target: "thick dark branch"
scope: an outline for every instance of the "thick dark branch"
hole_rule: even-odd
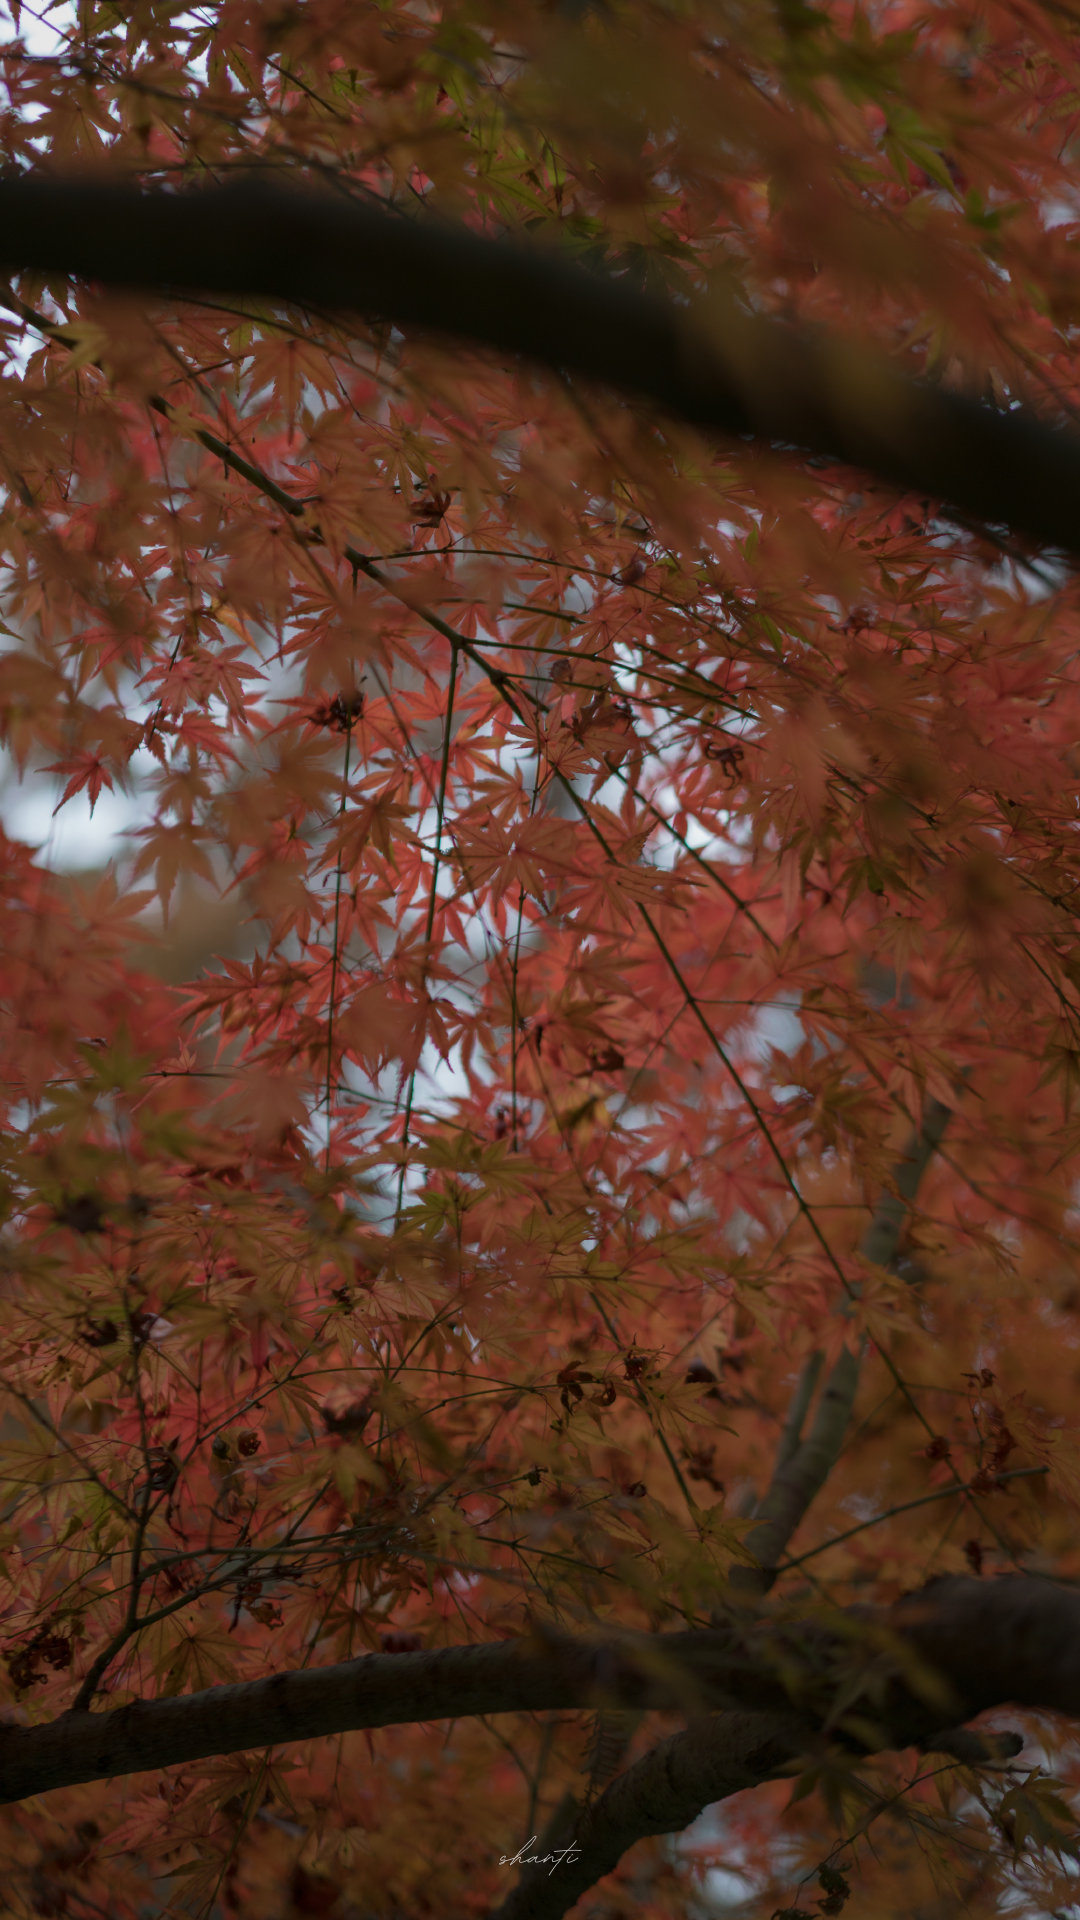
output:
[[[411,1655],[373,1655],[322,1670],[307,1669],[181,1697],[137,1703],[106,1713],[72,1712],[39,1727],[0,1726],[0,1802],[9,1802],[57,1787],[351,1730],[503,1712],[586,1709],[594,1707],[663,1708],[693,1715],[716,1709],[790,1713],[792,1702],[779,1675],[804,1646],[804,1679],[794,1706],[812,1724],[829,1712],[839,1663],[859,1658],[857,1642],[789,1617],[784,1628],[784,1661],[772,1657],[778,1617],[742,1599],[722,1628],[665,1635],[630,1635],[601,1644],[560,1638],[450,1649]],[[957,1577],[937,1582],[883,1614],[856,1613],[856,1623],[887,1630],[946,1686],[935,1705],[898,1677],[885,1704],[872,1709],[888,1744],[919,1743],[991,1706],[1012,1704],[1053,1709],[1080,1718],[1080,1594],[1040,1578],[1012,1576],[986,1582]]]
[[[70,1712],[39,1728],[0,1727],[0,1804],[49,1788],[350,1730],[512,1711],[545,1711],[597,1707],[661,1707],[688,1712],[741,1700],[745,1681],[737,1634],[721,1630],[656,1636],[634,1635],[601,1644],[560,1638],[490,1644],[405,1655],[372,1655],[333,1667],[280,1673],[270,1678],[152,1702],[139,1702],[106,1713]]]
[[[520,1880],[492,1920],[561,1920],[587,1889],[614,1869],[625,1852],[644,1836],[682,1831],[709,1805],[772,1777],[789,1761],[814,1749],[815,1723],[788,1710],[726,1712],[699,1718],[684,1732],[661,1742],[612,1783],[600,1799],[523,1852]],[[1014,1704],[1036,1705],[1054,1685],[1055,1663],[1062,1662],[1062,1684],[1075,1712],[1080,1705],[1080,1660],[1072,1640],[1080,1620],[1080,1597],[1039,1580],[1010,1577],[987,1584],[959,1577],[937,1580],[886,1615],[890,1629],[903,1635],[906,1648],[947,1681],[966,1712],[999,1704],[1003,1681]],[[1015,1758],[1025,1743],[1016,1732],[981,1733],[962,1727],[943,1728],[925,1701],[892,1699],[893,1739],[949,1754],[967,1766]]]
[[[802,334],[744,311],[725,295],[686,309],[574,264],[555,248],[490,238],[433,217],[412,218],[256,181],[193,192],[141,191],[135,185],[40,177],[0,181],[0,257],[4,265],[132,288],[227,293],[347,310],[447,337],[604,383],[700,429],[753,437],[850,463],[900,488],[947,502],[963,514],[1080,554],[1080,439],[1018,409],[1007,413],[905,377],[890,362],[825,336]]]
[[[882,1618],[928,1666],[947,1679],[962,1707],[958,1721],[994,1707],[1008,1704],[1056,1711],[1069,1717],[1080,1717],[1080,1591],[1037,1576],[1010,1575],[989,1581],[949,1575],[934,1580],[918,1592],[906,1596]]]
[[[577,1823],[523,1850],[521,1879],[491,1920],[561,1920],[583,1893],[616,1867],[623,1854],[640,1839],[656,1834],[682,1832],[708,1806],[767,1780],[813,1745],[813,1731],[791,1713],[731,1712],[697,1720],[687,1731],[664,1740],[616,1779],[597,1803],[579,1814]],[[957,1728],[935,1743],[935,1750],[949,1753],[968,1766],[1015,1757],[1024,1744],[1016,1733],[982,1735]]]
[[[587,1890],[613,1870],[629,1847],[648,1835],[683,1831],[709,1805],[766,1780],[805,1745],[809,1729],[792,1715],[736,1711],[705,1720],[661,1742],[610,1785],[596,1805],[583,1813],[573,1834],[558,1836],[558,1845],[528,1848],[519,1882],[491,1920],[559,1920]]]

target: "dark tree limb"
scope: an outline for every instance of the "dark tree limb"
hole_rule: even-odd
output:
[[[813,1720],[780,1710],[724,1712],[696,1720],[686,1731],[660,1743],[616,1780],[593,1806],[576,1810],[576,1822],[560,1821],[538,1846],[529,1848],[517,1885],[492,1920],[560,1920],[586,1890],[615,1868],[629,1847],[648,1835],[681,1832],[709,1805],[774,1776],[796,1757],[813,1751],[816,1731]],[[1080,1686],[1080,1659],[1070,1640],[1080,1619],[1080,1598],[1044,1582],[1010,1576],[987,1584],[957,1576],[938,1580],[890,1611],[888,1627],[903,1635],[907,1651],[949,1677],[949,1685],[967,1708],[977,1699],[983,1708],[999,1704],[997,1682],[984,1671],[983,1651],[1007,1664],[1020,1653],[1012,1685],[1020,1691],[1014,1704],[1035,1705],[1060,1658],[1066,1665],[1065,1685],[1071,1690]],[[1023,1750],[1023,1737],[1014,1731],[984,1732],[963,1727],[932,1728],[933,1710],[909,1696],[893,1720],[894,1735],[971,1767],[1010,1761]]]
[[[662,1741],[614,1782],[600,1800],[581,1814],[576,1827],[554,1832],[527,1849],[520,1880],[491,1920],[559,1920],[599,1880],[614,1870],[625,1851],[646,1836],[683,1831],[710,1805],[766,1781],[812,1745],[813,1735],[806,1722],[789,1713],[731,1712],[700,1720],[684,1732]],[[932,1747],[970,1767],[1015,1758],[1025,1743],[1016,1733],[981,1734],[960,1728],[937,1737]]]
[[[736,1678],[735,1640],[722,1632],[632,1636],[602,1644],[545,1636],[529,1642],[503,1642],[402,1655],[376,1654],[326,1668],[281,1672],[269,1678],[156,1701],[138,1702],[107,1712],[71,1711],[39,1727],[0,1726],[0,1804],[63,1785],[351,1730],[513,1711],[537,1712],[605,1706],[662,1706],[689,1711],[704,1698],[722,1702],[732,1698],[726,1683]]]
[[[613,1870],[629,1847],[645,1836],[683,1831],[709,1805],[770,1778],[807,1743],[808,1729],[796,1716],[752,1711],[727,1713],[706,1719],[663,1741],[618,1777],[594,1805],[583,1812],[572,1836],[559,1835],[558,1864],[544,1861],[551,1848],[530,1850],[541,1857],[536,1865],[523,1864],[521,1878],[491,1920],[559,1920],[591,1886]]]
[[[118,182],[41,175],[0,180],[0,260],[8,269],[84,278],[104,286],[244,295],[356,312],[603,383],[702,430],[752,438],[860,467],[892,485],[950,504],[960,513],[1075,554],[1080,553],[1080,438],[1019,408],[1006,412],[904,376],[889,359],[751,314],[725,294],[685,307],[637,290],[627,279],[586,270],[553,247],[491,237],[434,217],[410,217],[257,180],[179,194]]]
[[[723,1627],[662,1635],[632,1634],[589,1642],[556,1636],[403,1655],[372,1655],[328,1668],[302,1670],[172,1698],[139,1702],[107,1712],[70,1712],[39,1726],[0,1725],[0,1802],[9,1803],[52,1788],[353,1730],[497,1713],[614,1707],[676,1711],[691,1717],[717,1711],[798,1712],[810,1726],[827,1724],[838,1678],[865,1650],[873,1661],[889,1660],[890,1688],[872,1710],[885,1745],[923,1744],[988,1708],[1012,1704],[1054,1710],[1080,1719],[1080,1593],[1039,1577],[1010,1576],[984,1581],[957,1576],[939,1580],[882,1613],[859,1608],[837,1616],[836,1631],[736,1599]],[[783,1661],[775,1658],[776,1635],[783,1639]],[[928,1691],[925,1676],[937,1676],[936,1690]],[[801,1674],[793,1696],[790,1672]]]

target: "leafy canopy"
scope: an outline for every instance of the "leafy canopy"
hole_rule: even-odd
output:
[[[251,299],[135,297],[21,271],[3,285],[0,727],[13,779],[53,776],[62,817],[128,794],[135,825],[108,869],[70,874],[8,833],[0,905],[4,1045],[0,1318],[0,1694],[24,1724],[355,1657],[562,1629],[702,1625],[747,1545],[796,1383],[863,1354],[853,1420],[779,1574],[785,1597],[886,1603],[937,1572],[1078,1572],[1076,1181],[1080,1151],[1077,586],[1063,565],[854,472],[751,442],[710,441],[607,393],[357,318]],[[630,0],[602,5],[245,0],[201,7],[83,1],[48,26],[14,2],[2,56],[7,168],[95,167],[185,188],[247,170],[521,236],[680,301],[712,287],[995,404],[1072,418],[1077,316],[1076,23],[1067,7]],[[621,1759],[608,1730],[569,1713],[355,1734],[66,1790],[4,1812],[5,1897],[17,1913],[481,1914],[511,1889],[500,1860]],[[1000,1790],[941,1766],[912,1788],[911,1754],[858,1768],[831,1757],[790,1786],[764,1787],[689,1855],[640,1848],[601,1912],[684,1915],[709,1861],[741,1860],[762,1902],[839,1912],[854,1862],[871,1912],[992,1912],[1009,1885],[1053,1906],[1069,1810],[1043,1774]],[[863,1234],[932,1102],[953,1113],[889,1260],[868,1259]]]

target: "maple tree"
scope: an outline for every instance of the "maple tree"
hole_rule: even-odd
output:
[[[1080,225],[1074,175],[1080,19],[1062,4],[810,4],[250,1],[197,9],[80,2],[42,38],[14,8],[3,58],[0,736],[17,778],[52,777],[61,813],[129,793],[139,816],[123,855],[81,876],[5,832],[0,931],[5,1072],[0,1253],[0,1840],[12,1913],[399,1916],[688,1915],[741,1879],[747,1914],[1061,1912],[1076,1876],[1080,1458],[1075,1185],[1080,1168],[1077,788]]]

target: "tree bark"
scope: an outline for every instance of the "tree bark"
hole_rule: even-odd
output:
[[[165,1700],[139,1702],[104,1713],[70,1712],[40,1726],[0,1726],[0,1801],[9,1803],[49,1789],[351,1730],[495,1713],[621,1707],[678,1711],[692,1718],[718,1710],[802,1716],[809,1728],[826,1724],[839,1672],[859,1655],[859,1631],[868,1633],[867,1658],[888,1661],[892,1678],[883,1702],[872,1709],[884,1746],[923,1744],[990,1707],[1014,1704],[1080,1716],[1080,1593],[1038,1577],[1010,1576],[985,1582],[956,1576],[936,1581],[887,1610],[856,1609],[838,1617],[835,1632],[733,1595],[728,1623],[717,1629],[583,1641],[558,1636],[402,1655],[372,1655],[325,1669],[305,1669]],[[770,1652],[782,1635],[782,1661]],[[792,1697],[789,1674],[800,1675]]]
[[[639,291],[627,279],[578,267],[554,247],[488,237],[442,219],[404,215],[259,181],[178,193],[88,179],[51,176],[0,180],[0,255],[6,268],[88,279],[106,286],[270,297],[311,307],[350,310],[595,380],[705,431],[752,437],[860,467],[892,485],[949,503],[962,514],[1080,554],[1080,438],[1019,409],[1005,412],[904,376],[891,361],[825,335],[801,332],[751,313],[718,292],[688,308]]]

